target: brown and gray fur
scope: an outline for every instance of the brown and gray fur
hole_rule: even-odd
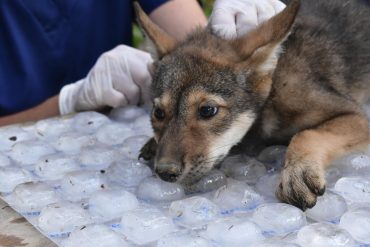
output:
[[[181,42],[175,40],[150,21],[137,5],[138,22],[156,47],[157,60],[153,67],[153,84],[152,88],[154,103],[152,121],[155,137],[142,150],[142,156],[147,159],[154,158],[156,171],[162,179],[187,185],[194,183],[219,163],[231,151],[256,152],[264,145],[287,144],[288,148],[279,186],[276,193],[280,200],[305,209],[315,206],[317,196],[323,195],[325,188],[324,170],[335,159],[349,152],[364,148],[369,142],[368,122],[361,107],[370,97],[370,8],[360,0],[301,0],[292,0],[284,11],[242,37],[231,40],[225,40],[214,35],[210,28],[196,30]],[[199,112],[202,106],[210,106],[218,110],[214,116],[204,119]]]

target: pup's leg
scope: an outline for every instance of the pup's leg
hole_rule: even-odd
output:
[[[277,196],[281,201],[286,202],[299,207],[304,210],[313,207],[316,202],[316,198],[324,193],[325,187],[324,171],[334,159],[339,157],[344,154],[362,148],[368,144],[369,138],[368,122],[366,117],[356,113],[339,116],[324,123],[313,129],[309,129],[298,133],[293,137],[288,147],[284,168],[281,175],[281,180],[276,192]]]

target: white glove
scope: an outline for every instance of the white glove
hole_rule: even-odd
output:
[[[115,48],[101,55],[94,66],[85,78],[75,83],[69,84],[63,87],[59,95],[59,107],[61,115],[84,110],[93,110],[108,106],[115,107],[127,105],[135,105],[141,103],[148,103],[150,100],[150,92],[151,76],[148,67],[152,62],[151,54],[124,45],[120,45]]]
[[[210,20],[210,24],[213,31],[215,33],[221,37],[228,39],[239,37],[245,34],[258,26],[258,25],[272,17],[284,9],[286,5],[278,0],[217,0],[214,5],[213,11]]]

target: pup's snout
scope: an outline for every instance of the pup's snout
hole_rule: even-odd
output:
[[[155,168],[155,171],[162,180],[169,182],[175,182],[182,172],[182,166],[181,164],[173,163],[168,163],[160,162],[162,163],[158,163]]]

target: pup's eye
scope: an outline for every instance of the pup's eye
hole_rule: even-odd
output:
[[[159,120],[163,120],[165,117],[165,112],[161,109],[157,107],[154,109],[154,116]]]
[[[218,113],[218,107],[212,106],[203,106],[199,108],[199,113],[200,117],[204,119],[208,119],[214,116]]]

